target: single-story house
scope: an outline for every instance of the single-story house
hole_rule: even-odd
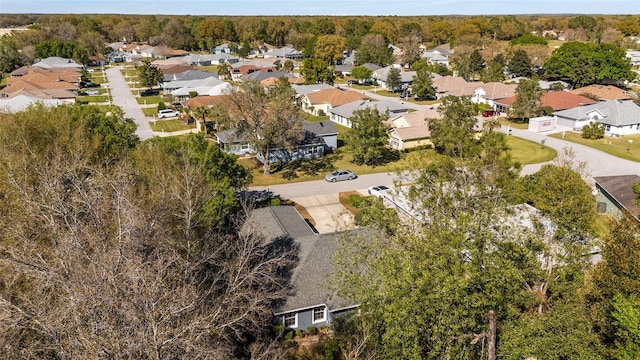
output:
[[[496,101],[506,98],[514,96],[517,85],[513,84],[506,84],[499,82],[491,82],[489,83],[478,82],[469,84],[475,87],[474,92],[470,100],[475,103],[480,103],[487,104],[493,108]]]
[[[300,51],[286,45],[285,47],[274,49],[269,50],[264,53],[264,58],[284,58],[293,60],[297,60],[301,59],[304,55]]]
[[[420,146],[432,145],[431,134],[429,127],[429,119],[441,119],[441,114],[433,107],[417,111],[393,116],[387,122],[390,128],[389,135],[389,143],[392,148],[398,150],[404,150]]]
[[[420,57],[426,59],[427,63],[430,64],[442,64],[448,67],[450,65],[449,56],[438,52],[432,51],[426,51],[420,55]]]
[[[640,183],[640,176],[636,175],[618,175],[616,176],[610,176],[594,177],[595,183],[597,207],[598,212],[608,214],[618,218],[622,211],[626,211],[640,221],[640,208],[637,202],[637,195],[633,190],[633,186]]]
[[[346,104],[355,101],[369,99],[366,95],[356,91],[339,89],[331,87],[327,89],[315,91],[300,97],[300,101],[302,110],[313,115],[319,116],[329,114],[329,110],[334,107]]]
[[[477,86],[473,85],[475,83],[469,83],[461,77],[456,77],[448,75],[446,76],[440,77],[433,80],[433,85],[436,91],[437,98],[441,98],[447,96],[470,96],[474,95],[474,91]]]
[[[626,91],[618,87],[612,85],[608,85],[595,84],[572,90],[572,93],[579,95],[585,95],[590,96],[596,98],[600,100],[626,100],[631,99],[630,94]]]
[[[340,297],[330,285],[330,281],[337,271],[333,262],[335,255],[339,249],[342,238],[350,234],[360,234],[364,230],[354,230],[347,232],[337,232],[318,235],[292,206],[277,206],[254,209],[249,216],[245,228],[257,231],[267,239],[275,240],[282,239],[291,239],[298,248],[298,261],[293,270],[290,281],[290,293],[286,298],[284,302],[273,309],[275,322],[290,328],[304,330],[310,327],[314,327],[330,325],[335,317],[355,309],[358,304],[353,304]]]
[[[42,104],[46,107],[56,107],[65,103],[65,102],[59,99],[43,99],[35,97],[24,95],[18,95],[18,96],[7,98],[0,97],[0,112],[5,113],[14,113],[23,111],[30,106],[38,104]]]
[[[222,95],[226,89],[232,86],[231,84],[220,80],[214,77],[208,77],[210,78],[182,81],[174,81],[163,83],[163,90],[167,93],[171,94],[178,101],[182,101],[191,97],[190,93],[195,93],[198,95],[206,95],[211,96],[218,95]]]
[[[327,149],[332,150],[336,149],[338,146],[337,138],[338,134],[338,131],[333,122],[327,121],[309,122],[305,121],[303,124],[303,129],[323,139]]]
[[[211,52],[215,54],[231,54],[232,52],[230,47],[228,43],[224,43],[215,47]]]
[[[580,106],[593,104],[598,102],[589,98],[566,91],[553,91],[542,94],[541,99],[542,106],[546,106],[550,107],[555,111],[564,110]],[[510,108],[516,99],[515,95],[510,97],[501,99],[495,101],[494,109],[499,112],[507,113]]]
[[[373,71],[372,78],[376,80],[381,87],[390,91],[405,89],[409,87],[417,73],[414,71],[404,71],[401,69],[396,67],[396,69],[400,70],[400,89],[390,89],[387,81],[390,71],[394,66],[388,66],[383,68]]]
[[[302,120],[302,130],[298,144],[293,149],[287,148],[272,149],[270,153],[270,162],[274,163],[322,157],[325,155],[325,150],[337,147],[337,131],[334,126],[325,122],[321,125]],[[254,154],[255,150],[249,145],[248,139],[244,136],[239,134],[234,130],[217,131],[216,135],[218,146],[229,153],[241,156],[242,155]],[[263,160],[258,154],[257,159],[262,162]]]
[[[191,69],[180,73],[168,74],[163,75],[163,82],[180,81],[186,81],[202,79],[210,78],[211,77],[218,78],[217,74],[205,71],[197,70],[191,70]]]
[[[409,107],[404,104],[389,100],[381,101],[361,100],[334,107],[330,111],[330,120],[335,123],[351,128],[352,126],[350,119],[355,111],[369,108],[376,109],[380,112],[384,112],[389,111],[389,115],[394,114],[406,113],[409,111]]]
[[[552,113],[556,119],[557,125],[580,130],[586,125],[593,121],[603,124],[605,127],[605,135],[612,136],[620,136],[640,134],[640,107],[630,100],[608,100],[589,105],[582,106]]]
[[[46,69],[57,68],[73,68],[79,70],[83,68],[83,65],[77,63],[70,59],[58,57],[50,57],[43,59],[36,59],[33,64],[33,66],[42,68]]]

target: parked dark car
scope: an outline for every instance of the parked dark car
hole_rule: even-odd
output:
[[[415,100],[418,101],[422,101],[435,100],[438,98],[434,96],[417,97],[416,95]]]
[[[482,113],[483,118],[484,117],[489,117],[496,116],[498,113],[495,111],[491,110],[487,110]]]
[[[144,97],[149,96],[159,95],[159,89],[147,89],[141,92],[140,91],[140,96]]]

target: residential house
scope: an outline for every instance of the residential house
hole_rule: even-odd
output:
[[[400,72],[401,83],[399,89],[391,89],[388,84],[387,81],[390,71],[394,66],[388,66],[374,71],[372,76],[378,83],[381,87],[387,90],[392,91],[403,90],[409,87],[413,81],[414,75],[415,77],[417,73],[414,71],[404,71],[401,69],[396,67]]]
[[[292,206],[277,206],[254,209],[249,216],[244,229],[256,231],[267,239],[274,241],[287,239],[292,240],[298,251],[298,261],[294,268],[290,281],[290,293],[284,302],[273,309],[276,322],[284,325],[289,328],[304,330],[308,328],[329,325],[335,317],[355,309],[358,306],[342,298],[330,285],[331,279],[338,273],[334,265],[334,258],[340,247],[341,240],[346,236],[352,234],[356,235],[363,234],[365,230],[352,230],[348,232],[338,232],[323,234],[316,234],[306,221]]]
[[[294,74],[285,72],[283,71],[275,70],[273,71],[253,71],[248,74],[243,76],[243,80],[248,80],[260,82],[270,78],[274,78],[278,79],[282,77],[288,78],[298,78],[298,76]]]
[[[475,87],[474,92],[471,98],[472,102],[480,104],[480,103],[490,105],[493,109],[495,102],[505,98],[515,96],[515,91],[518,85],[512,84],[506,84],[499,82],[492,82],[488,83],[478,82],[468,83]]]
[[[334,74],[339,77],[350,76],[354,65],[350,64],[342,64],[334,66]]]
[[[461,77],[456,77],[448,75],[437,78],[433,80],[433,85],[436,91],[437,98],[441,98],[447,96],[472,96],[474,93],[475,87],[469,83]]]
[[[640,107],[630,100],[608,100],[589,105],[582,106],[552,113],[558,125],[580,130],[586,125],[593,121],[603,124],[605,128],[605,135],[612,136],[620,136],[640,134]]]
[[[302,52],[288,46],[286,46],[281,48],[271,49],[264,53],[264,59],[273,58],[277,58],[281,59],[300,60],[303,56]]]
[[[626,53],[626,57],[629,58],[630,62],[633,68],[640,69],[640,51],[636,50],[627,50]]]
[[[338,145],[338,131],[333,122],[327,121],[319,121],[315,122],[303,122],[303,128],[307,131],[314,134],[318,137],[323,139],[325,146],[326,150],[333,150],[337,149]]]
[[[640,183],[640,176],[636,175],[617,175],[615,176],[610,176],[594,177],[595,182],[597,209],[599,213],[608,214],[615,217],[619,217],[624,210],[640,221],[640,208],[637,202],[637,195],[634,191],[633,186]]]
[[[212,49],[212,53],[217,54],[231,54],[232,52],[230,47],[228,43],[224,43],[224,44],[219,45]]]
[[[36,60],[33,64],[33,66],[42,68],[46,69],[59,68],[67,68],[82,69],[83,65],[77,63],[70,59],[63,58],[59,57],[48,57],[48,58]]]
[[[217,95],[209,96],[205,95],[203,96],[198,96],[185,100],[181,102],[183,108],[187,110],[191,116],[193,116],[196,121],[196,128],[198,132],[205,131],[205,126],[208,130],[208,128],[215,129],[215,124],[210,123],[209,119],[202,119],[198,117],[195,113],[197,109],[202,107],[210,109],[216,105],[226,106],[226,95]]]
[[[23,111],[30,106],[38,104],[42,104],[46,107],[56,107],[65,103],[59,99],[42,99],[37,97],[33,97],[25,95],[18,95],[10,98],[6,98],[0,97],[0,112],[5,113],[14,113]]]
[[[182,101],[188,99],[194,92],[198,95],[206,95],[211,96],[224,94],[225,90],[233,86],[232,85],[214,77],[208,77],[210,78],[182,81],[172,81],[167,83],[163,83],[163,89],[165,93],[169,93],[178,101]]]
[[[67,102],[74,102],[80,87],[81,73],[79,69],[75,67],[51,68],[32,66],[30,67],[24,67],[12,72],[10,77],[6,79],[7,86],[0,90],[0,97],[13,97],[23,95],[40,99],[55,99]]]
[[[166,74],[163,73],[163,82],[180,81],[186,81],[191,80],[204,79],[212,77],[214,78],[218,78],[217,74],[211,72],[199,70],[194,70],[190,69],[180,73]]]
[[[356,91],[346,90],[334,88],[330,88],[313,92],[300,97],[301,105],[302,110],[313,115],[320,116],[328,115],[331,108],[349,103],[355,101],[369,99],[366,95]]]
[[[237,67],[235,63],[230,70],[231,74],[231,79],[234,81],[240,81],[246,76],[252,73],[257,72],[267,72],[272,73],[277,71],[277,69],[273,67],[259,67],[255,65],[251,64],[246,64],[238,66]]]
[[[576,94],[595,98],[601,100],[626,100],[631,99],[630,94],[626,91],[618,87],[611,85],[595,84],[572,90],[572,93]]]
[[[452,53],[451,49],[449,44],[445,44],[425,51],[421,54],[421,58],[427,59],[427,64],[442,64],[449,67],[450,63],[449,58]]]
[[[440,119],[441,115],[434,106],[414,112],[397,115],[390,118],[387,122],[390,128],[389,135],[389,143],[392,148],[398,150],[405,150],[420,146],[434,145],[430,139],[431,133],[429,127],[429,123],[430,119]]]
[[[164,45],[157,46],[145,47],[140,50],[140,56],[144,58],[161,59],[166,59],[174,57],[179,57],[183,56],[188,55],[188,52],[183,50],[177,49],[173,49],[169,47]]]
[[[350,119],[356,110],[363,110],[368,108],[377,110],[380,112],[384,112],[388,111],[390,115],[409,112],[409,107],[404,104],[389,100],[382,101],[360,100],[332,108],[330,111],[330,120],[338,124],[351,128],[352,126]]]
[[[218,65],[225,62],[233,63],[238,61],[238,58],[231,56],[227,54],[190,54],[181,58],[184,62],[193,66],[203,66]],[[229,61],[226,60],[229,59]]]
[[[543,107],[551,107],[555,111],[564,110],[580,106],[598,103],[595,100],[566,91],[555,91],[551,92],[542,93],[541,102]],[[510,108],[516,99],[515,95],[507,98],[496,100],[494,103],[494,109],[499,112],[507,113]]]
[[[159,62],[154,61],[152,64],[162,71],[163,75],[163,79],[171,79],[174,75],[183,73],[190,70],[195,70],[195,67],[182,61],[178,62],[172,62],[174,61],[168,63],[164,61],[157,61]],[[217,74],[211,73],[211,76],[215,76]]]
[[[300,139],[294,148],[284,148],[272,149],[270,152],[270,162],[274,163],[323,157],[327,149],[331,149],[337,147],[337,130],[325,122],[321,125],[302,120],[302,131],[300,135]],[[240,134],[235,130],[217,131],[216,135],[218,146],[229,153],[241,156],[255,153],[255,150],[249,145],[249,141],[244,134]],[[258,154],[256,158],[263,163],[264,159]]]
[[[294,89],[298,95],[298,97],[309,94],[313,92],[325,89],[329,89],[333,88],[333,86],[323,83],[321,84],[296,84],[292,85],[292,89]]]

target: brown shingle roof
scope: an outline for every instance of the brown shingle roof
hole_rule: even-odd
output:
[[[640,177],[636,175],[622,175],[620,176],[613,176],[593,177],[597,185],[602,189],[611,197],[637,218],[640,216],[640,209],[637,203],[636,204],[637,197],[633,189],[633,185],[640,182]]]
[[[222,105],[226,102],[227,95],[218,95],[214,96],[197,96],[184,101],[182,103],[183,106],[189,109],[195,109],[199,107],[207,107],[212,106],[217,104]]]
[[[573,108],[584,105],[593,104],[598,102],[583,96],[577,95],[567,91],[554,91],[545,93],[541,97],[542,106],[550,106],[555,111],[563,110]],[[511,106],[515,101],[517,97],[513,96],[508,98],[501,99],[495,102],[501,105]]]
[[[579,95],[584,94],[590,94],[601,100],[626,100],[631,98],[627,92],[615,86],[609,85],[599,85],[595,84],[572,90],[572,93]]]
[[[367,96],[359,92],[348,90],[342,90],[333,88],[331,89],[325,89],[314,92],[306,95],[309,100],[311,104],[329,104],[333,107],[338,106],[360,100],[368,99]]]

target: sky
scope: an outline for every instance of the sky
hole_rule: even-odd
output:
[[[64,0],[0,0],[0,15],[4,13],[23,13],[56,14],[66,13],[81,14],[152,14],[175,15],[348,15],[396,15],[400,16],[415,15],[497,15],[514,14],[640,14],[640,0],[421,0],[242,0]]]

